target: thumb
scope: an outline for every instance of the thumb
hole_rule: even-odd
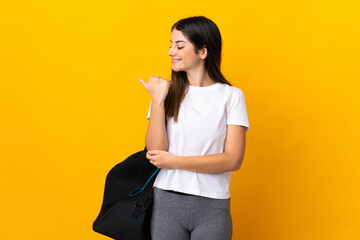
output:
[[[136,79],[145,87],[146,90],[147,88],[147,84],[144,80],[140,79]]]

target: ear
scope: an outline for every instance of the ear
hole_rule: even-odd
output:
[[[208,52],[205,44],[202,49],[200,51],[200,56],[203,60],[204,59],[208,56]]]

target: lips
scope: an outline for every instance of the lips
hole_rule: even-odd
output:
[[[173,59],[172,62],[174,64],[182,60],[180,59]]]

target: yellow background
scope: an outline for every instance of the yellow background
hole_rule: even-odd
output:
[[[143,149],[147,125],[146,117],[151,98],[136,78],[147,80],[155,75],[168,79],[171,72],[171,62],[167,52],[170,46],[170,26],[181,18],[197,15],[209,17],[219,26],[223,39],[223,55],[222,70],[226,78],[235,86],[244,91],[251,130],[247,134],[246,152],[241,170],[233,173],[231,189],[234,240],[271,240],[360,239],[359,114],[360,1],[305,0],[217,1],[85,1],[78,0],[48,1],[40,0],[26,1],[0,1],[0,55],[1,157],[0,239],[109,239],[92,231],[92,224],[100,210],[106,174],[115,165],[131,154]]]

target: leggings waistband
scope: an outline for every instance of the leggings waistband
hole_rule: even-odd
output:
[[[182,195],[191,195],[189,194],[180,192],[172,190],[164,190],[164,191],[175,194]]]
[[[230,199],[217,199],[200,196],[189,194],[184,193],[171,190],[165,190],[158,188],[154,187],[154,209],[161,208],[179,208],[177,207],[184,208],[220,208],[226,210],[230,210]]]

